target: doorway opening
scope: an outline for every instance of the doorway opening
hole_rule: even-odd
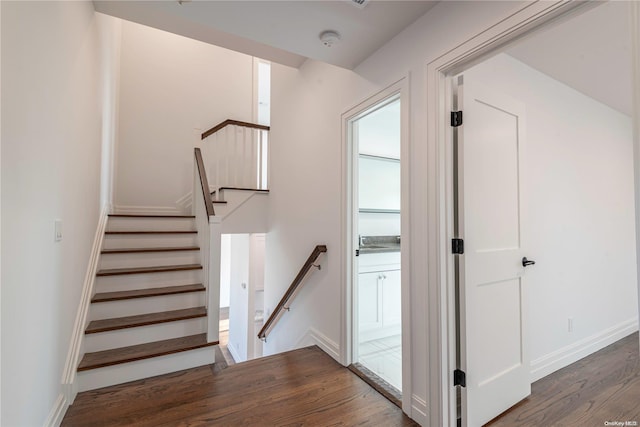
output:
[[[263,356],[262,343],[256,336],[263,324],[264,302],[264,269],[265,233],[254,233],[252,234],[222,234],[221,239],[221,271],[220,320],[220,333],[219,338],[221,351],[228,365],[242,362]]]
[[[347,122],[351,157],[351,199],[352,207],[351,234],[348,238],[356,249],[351,256],[352,272],[352,369],[397,404],[401,405],[403,384],[402,311],[401,243],[401,101],[399,94],[395,94],[366,108]]]

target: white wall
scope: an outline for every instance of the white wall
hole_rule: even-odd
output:
[[[91,2],[2,2],[2,226],[2,367],[2,426],[41,426],[59,397],[61,377],[99,214],[101,130],[99,46],[96,20]],[[62,218],[64,236],[62,242],[54,242],[54,221]]]
[[[492,92],[503,93],[524,103],[526,110],[526,151],[524,174],[526,209],[523,226],[523,240],[528,257],[536,260],[536,266],[528,270],[525,279],[529,291],[530,353],[534,370],[560,356],[574,344],[637,321],[637,286],[636,279],[632,131],[631,118],[586,96],[507,55],[501,54],[465,72],[464,76]],[[568,331],[568,317],[573,317],[573,332]]]
[[[354,73],[334,66],[313,61],[308,61],[298,70],[272,63],[271,157],[269,206],[270,226],[266,238],[265,281],[265,316],[270,314],[316,245],[326,243],[328,251],[320,257],[322,271],[312,270],[301,287],[299,293],[291,303],[291,310],[285,313],[270,333],[264,348],[265,355],[294,348],[312,326],[327,337],[336,352],[339,348],[340,334],[340,256],[341,154],[340,115],[352,102],[351,92],[359,88],[373,88]]]
[[[252,57],[123,20],[120,78],[118,147],[115,200],[116,210],[169,212],[176,209],[176,202],[191,192],[193,146],[203,146],[198,135],[227,118],[252,121],[253,72]]]

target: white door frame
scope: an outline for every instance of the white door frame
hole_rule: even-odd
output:
[[[355,307],[356,301],[352,297],[354,293],[353,286],[357,272],[354,268],[355,243],[353,239],[353,223],[355,216],[354,208],[353,175],[354,148],[349,134],[350,122],[368,110],[387,99],[399,95],[401,116],[401,252],[402,366],[402,410],[411,417],[412,380],[411,375],[411,320],[410,269],[409,200],[410,188],[408,163],[409,159],[409,76],[407,75],[342,114],[342,163],[341,244],[341,279],[342,283],[340,361],[345,366],[352,364],[353,344],[354,340],[353,319],[357,312]]]
[[[506,16],[495,25],[475,35],[455,48],[426,64],[427,87],[426,91],[427,113],[428,177],[430,184],[427,192],[429,217],[434,219],[429,225],[428,288],[428,382],[429,426],[451,426],[456,424],[456,401],[452,375],[455,365],[454,259],[451,253],[451,239],[453,235],[453,154],[451,149],[452,131],[448,124],[452,101],[451,76],[471,67],[518,38],[535,30],[555,19],[564,19],[575,13],[597,6],[597,2],[569,1],[538,1],[521,6],[519,10]],[[640,43],[634,38],[632,46],[635,57],[634,91],[635,95],[634,128],[634,155],[637,246],[639,272],[640,267],[640,161]],[[632,34],[640,34],[640,6],[632,3],[630,7],[632,19]]]

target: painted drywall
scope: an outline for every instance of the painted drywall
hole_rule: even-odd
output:
[[[549,77],[506,54],[501,54],[466,71],[464,76],[490,92],[505,94],[524,103],[526,110],[526,139],[525,164],[522,172],[524,201],[523,244],[528,257],[537,260],[535,268],[528,269],[524,278],[529,294],[529,341],[532,366],[536,369],[536,362],[575,343],[637,318],[637,299],[633,173],[632,126],[631,118]],[[568,318],[573,318],[573,332],[568,331]]]
[[[2,347],[2,426],[42,426],[61,395],[61,377],[99,214],[101,134],[99,31],[91,2],[2,2],[2,192]],[[59,243],[54,241],[54,219],[63,221],[63,239]]]
[[[202,132],[228,118],[245,121],[252,121],[253,72],[252,57],[127,21],[123,21],[121,38],[118,149],[116,165],[115,208],[121,211],[171,212],[176,210],[176,202],[190,194],[192,185],[193,148],[204,144],[199,137]]]
[[[220,256],[221,260],[220,275],[220,307],[229,307],[230,303],[230,286],[231,274],[230,270],[231,242],[229,234],[223,234],[221,237],[221,245]]]
[[[101,94],[103,102],[102,115],[102,141],[101,164],[101,184],[100,199],[102,205],[113,205],[113,198],[116,154],[117,147],[118,115],[121,36],[122,20],[101,14],[95,14],[101,35],[100,40],[101,67],[103,71],[101,87]]]
[[[272,89],[269,214],[270,222],[266,240],[265,279],[265,316],[269,315],[317,244],[326,244],[328,251],[319,258],[322,270],[312,270],[303,283],[298,294],[290,304],[290,311],[284,313],[279,321],[271,331],[263,348],[266,355],[294,348],[311,327],[316,328],[338,346],[340,339],[340,215],[341,193],[340,161],[341,157],[340,130],[340,116],[351,101],[349,94],[358,87],[371,87],[354,73],[320,62],[308,61],[298,70],[272,63]]]

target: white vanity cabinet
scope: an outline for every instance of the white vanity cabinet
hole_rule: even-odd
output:
[[[400,333],[401,321],[401,289],[400,252],[391,252],[389,253],[361,254],[359,258],[358,295],[359,342],[362,342],[382,338]]]

